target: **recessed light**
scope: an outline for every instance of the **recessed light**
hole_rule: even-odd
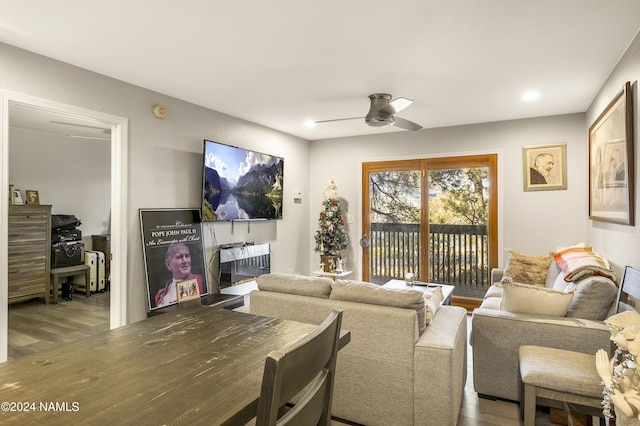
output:
[[[522,97],[521,95],[521,100],[526,101],[532,101],[537,99],[540,97],[540,93],[539,92],[534,90],[530,90],[523,93]]]
[[[306,122],[305,120],[304,126],[307,127],[311,128],[316,126],[317,123],[315,121],[311,120],[307,120]]]

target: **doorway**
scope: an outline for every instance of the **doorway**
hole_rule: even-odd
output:
[[[487,288],[490,268],[497,266],[497,154],[363,163],[363,233],[365,237],[363,252],[363,280],[381,284],[391,279],[404,279],[406,273],[413,273],[420,281],[455,285],[455,296],[473,299],[481,298]]]
[[[0,160],[1,164],[0,183],[2,194],[0,201],[0,226],[3,231],[0,235],[0,306],[4,306],[0,311],[0,362],[7,361],[8,312],[6,308],[8,301],[8,254],[7,250],[9,167],[8,151],[9,147],[9,113],[12,106],[32,108],[36,111],[46,111],[102,125],[110,128],[111,144],[111,204],[111,267],[110,316],[110,329],[116,328],[126,324],[127,308],[126,280],[127,274],[127,237],[128,233],[127,212],[128,119],[99,112],[56,102],[14,93],[2,92],[0,96]]]

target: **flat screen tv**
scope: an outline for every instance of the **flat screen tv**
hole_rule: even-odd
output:
[[[284,162],[283,158],[208,140],[204,140],[202,221],[220,221],[282,219],[283,190],[282,192]]]

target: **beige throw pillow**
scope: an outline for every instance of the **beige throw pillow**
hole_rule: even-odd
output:
[[[507,249],[508,254],[501,283],[510,282],[514,282],[528,284],[542,287],[546,287],[547,276],[549,272],[549,268],[553,259],[552,255],[536,255],[526,254]]]
[[[557,291],[543,287],[510,282],[505,282],[503,285],[503,294],[500,309],[505,311],[517,313],[525,313],[561,317],[565,316],[573,299],[573,293]]]
[[[426,325],[429,325],[431,323],[443,300],[443,293],[441,287],[437,287],[431,292],[426,292],[424,295],[426,311]]]

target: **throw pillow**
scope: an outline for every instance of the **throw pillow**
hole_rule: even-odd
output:
[[[426,310],[426,325],[429,325],[431,323],[443,300],[443,295],[441,287],[435,287],[434,291],[424,293],[425,304]]]
[[[549,255],[536,255],[526,254],[507,249],[508,255],[504,270],[504,274],[501,282],[515,282],[528,284],[543,287],[545,287],[550,265],[553,257]]]
[[[331,291],[331,287],[332,279],[323,277],[309,277],[300,275],[279,273],[271,273],[258,276],[256,280],[259,290],[268,291],[314,297],[323,298],[328,298]]]
[[[592,276],[583,279],[579,282],[575,284],[569,283],[568,289],[573,290],[574,294],[572,301],[568,308],[566,316],[594,320],[604,320],[617,297],[618,289],[614,282],[604,277]]]
[[[564,280],[565,276],[565,275],[564,271],[561,271],[556,278],[553,284],[552,289],[558,291],[565,291],[573,286],[573,284]]]
[[[416,312],[420,335],[426,329],[426,317],[425,298],[422,292],[418,290],[390,289],[386,289],[374,284],[363,282],[343,280],[336,280],[332,285],[332,290],[330,295],[330,299],[395,307],[401,308],[414,309]]]
[[[562,270],[557,264],[555,261],[550,261],[549,271],[547,275],[546,282],[545,286],[548,288],[553,288],[556,282],[559,275],[562,274],[562,275],[564,279],[564,274]]]
[[[560,292],[543,287],[510,282],[505,282],[503,285],[503,295],[500,309],[505,311],[512,312],[535,314],[560,317],[564,317],[573,298],[573,293]]]

